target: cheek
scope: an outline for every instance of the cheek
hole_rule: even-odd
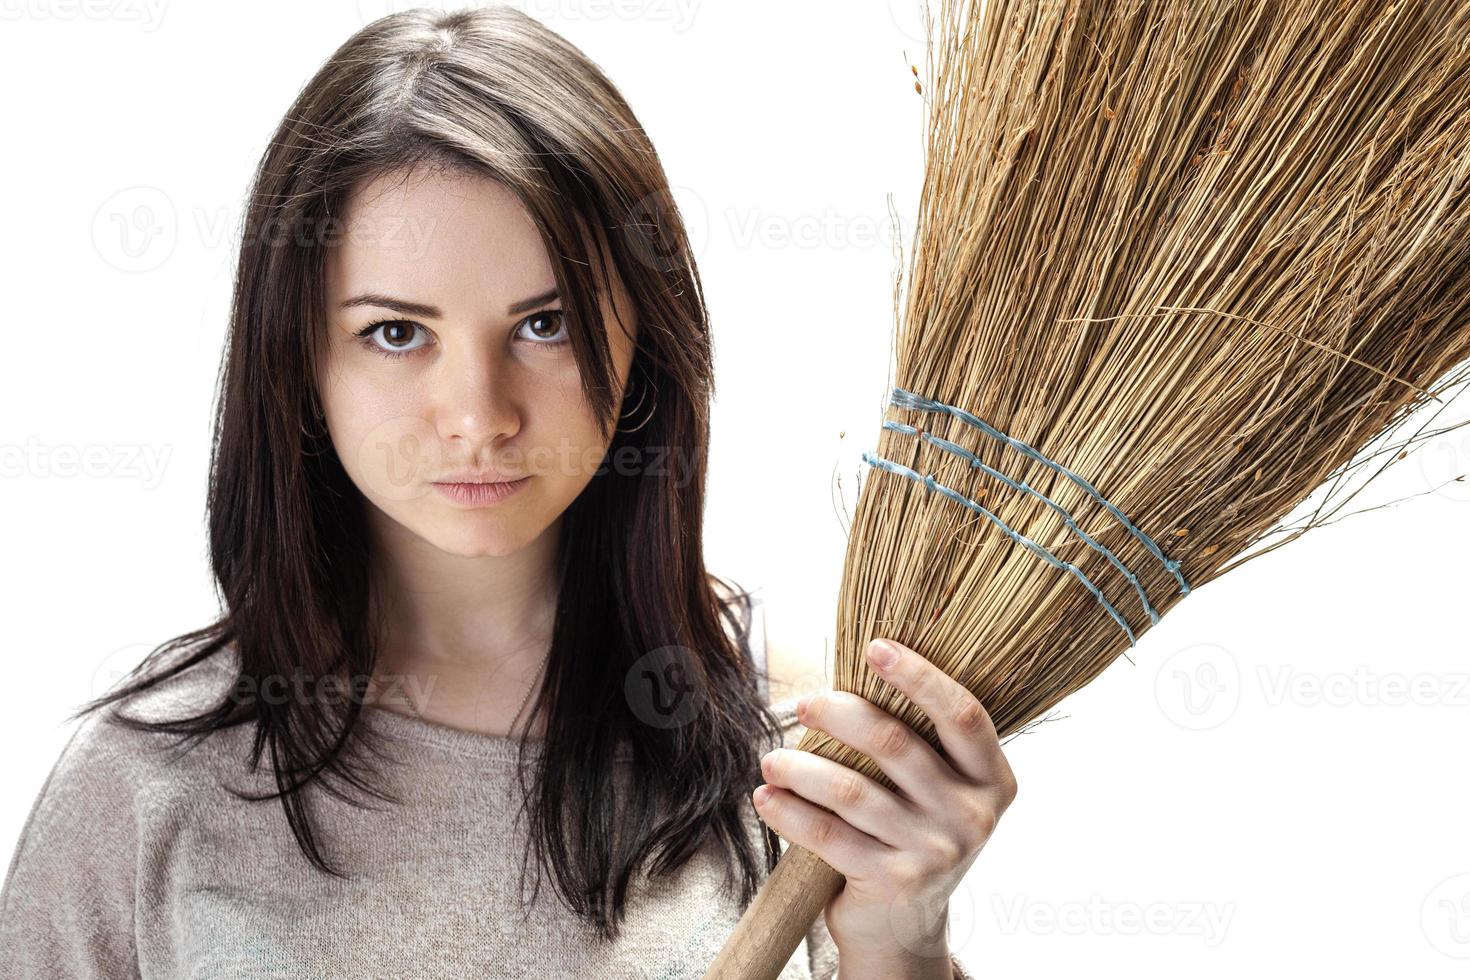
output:
[[[532,470],[564,484],[574,484],[568,492],[579,491],[581,486],[593,478],[603,457],[607,445],[591,408],[584,398],[578,381],[565,387],[540,392],[536,398],[528,400],[524,427],[514,443],[533,455],[529,462]]]
[[[412,500],[425,495],[428,489],[426,481],[444,470],[445,461],[439,453],[440,441],[428,415],[422,411],[417,392],[368,373],[340,370],[323,378],[322,397],[332,444],[346,472],[367,497],[379,502]]]

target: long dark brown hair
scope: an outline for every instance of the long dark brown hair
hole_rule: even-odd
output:
[[[324,259],[351,190],[376,176],[432,165],[484,176],[508,186],[540,228],[554,269],[587,399],[611,440],[607,454],[665,464],[604,468],[565,511],[557,559],[559,596],[545,683],[530,708],[546,725],[528,799],[536,858],[551,869],[565,902],[608,938],[616,937],[629,881],[651,856],[651,877],[678,869],[713,834],[739,869],[740,901],[746,903],[777,858],[777,841],[767,829],[760,858],[740,818],[760,777],[757,737],[779,737],[749,654],[749,594],[706,572],[700,538],[713,375],[708,315],[688,238],[651,142],[618,91],[582,52],[526,14],[500,6],[448,13],[417,8],[383,17],[353,35],[309,81],[279,126],[257,167],[244,220],[214,431],[208,499],[209,555],[224,611],[216,623],[159,645],[120,685],[74,712],[73,719],[143,691],[217,655],[236,673],[229,693],[198,715],[157,720],[111,714],[130,728],[173,734],[188,748],[217,730],[252,723],[251,768],[268,752],[277,790],[248,800],[279,799],[305,859],[339,877],[317,846],[302,791],[314,783],[348,801],[352,790],[398,803],[375,782],[371,729],[359,723],[382,636],[370,593],[370,541],[361,492],[351,483],[322,423],[314,369],[325,342]],[[646,424],[631,432],[613,430],[622,407],[598,303],[609,284],[606,255],[629,292],[640,328],[630,377],[641,372],[654,403]],[[625,678],[650,651],[660,651],[700,709],[674,726],[649,725],[625,690]],[[353,697],[262,698],[262,683],[326,677],[347,677]],[[632,792],[612,793],[615,749],[632,743]]]

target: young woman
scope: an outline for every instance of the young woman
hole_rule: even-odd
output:
[[[964,977],[944,942],[946,902],[1016,790],[988,717],[972,697],[907,648],[885,675],[931,711],[944,754],[871,703],[840,691],[769,705],[761,620],[751,597],[706,573],[700,541],[712,376],[710,335],[698,274],[656,154],[627,104],[582,52],[522,13],[499,7],[447,14],[414,9],[383,18],[355,34],[306,85],[260,160],[244,224],[208,494],[210,555],[225,611],[213,625],[163,643],[125,684],[93,702],[40,793],[6,876],[0,942],[14,977],[699,977],[778,857],[780,836],[810,848],[848,877],[782,976]],[[900,793],[794,746],[803,725],[818,726],[881,762]]]

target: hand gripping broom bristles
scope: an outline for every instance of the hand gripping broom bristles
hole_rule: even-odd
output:
[[[1404,456],[1375,446],[1470,372],[1470,44],[1470,0],[997,0],[945,2],[929,21],[927,162],[891,400],[850,527],[838,612],[833,686],[876,702],[940,746],[925,713],[869,672],[861,652],[873,636],[892,636],[929,658],[980,698],[1003,736],[1016,732],[1096,676],[1188,592],[1321,524],[1350,473]],[[705,977],[774,978],[843,880],[809,850],[790,844]],[[894,787],[873,761],[813,729],[798,744]],[[1301,528],[1271,528],[1322,487],[1328,496]]]

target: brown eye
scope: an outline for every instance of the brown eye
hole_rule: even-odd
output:
[[[411,338],[412,326],[401,321],[384,325],[382,339],[386,341],[390,346],[397,347]]]
[[[367,348],[388,358],[405,356],[424,345],[406,346],[413,338],[414,332],[419,329],[419,325],[411,321],[401,320],[386,320],[375,322],[357,333]],[[381,343],[375,336],[380,333],[383,335]]]
[[[529,339],[537,346],[552,347],[559,347],[569,342],[569,336],[566,335],[563,312],[559,310],[544,310],[533,314],[522,321],[521,327],[530,329]]]

